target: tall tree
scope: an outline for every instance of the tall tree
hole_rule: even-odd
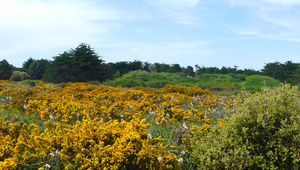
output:
[[[51,61],[49,61],[45,59],[35,60],[31,58],[26,61],[25,61],[23,65],[22,70],[28,73],[31,77],[31,79],[42,79],[44,73],[50,62]]]
[[[0,79],[3,80],[7,80],[9,79],[11,75],[14,70],[14,66],[13,66],[6,61],[7,60],[4,60],[0,61]]]
[[[300,83],[300,64],[298,63],[294,63],[290,61],[288,61],[284,63],[283,64],[279,62],[269,63],[265,65],[263,70],[262,71],[264,75],[267,75],[279,80],[283,82],[294,84]]]
[[[72,48],[69,52],[65,52],[55,57],[53,61],[49,64],[44,75],[44,80],[57,83],[58,82],[80,82],[97,80],[102,82],[107,76],[105,72],[106,71],[105,66],[103,63],[104,62],[100,57],[89,45],[85,44],[81,44],[73,50]]]

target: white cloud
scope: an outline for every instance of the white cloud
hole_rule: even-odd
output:
[[[188,25],[201,25],[201,19],[198,13],[200,9],[198,8],[199,6],[200,0],[150,0],[149,3],[160,10],[161,12],[176,23]]]
[[[92,1],[51,0],[47,1],[39,0],[0,0],[0,34],[1,40],[0,45],[0,57],[6,57],[13,56],[17,54],[33,51],[46,51],[55,48],[70,48],[82,42],[93,43],[97,42],[97,35],[102,35],[104,39],[106,34],[111,30],[119,26],[116,21],[121,19],[123,16],[119,11],[103,6],[98,5]]]
[[[238,7],[249,8],[246,10],[249,10],[251,15],[255,18],[259,20],[259,22],[251,23],[247,23],[247,25],[241,26],[241,25],[234,29],[237,34],[246,35],[250,35],[249,33],[262,38],[281,40],[288,41],[293,41],[300,42],[300,9],[298,5],[300,5],[300,0],[246,0],[242,1],[236,0],[229,0],[230,4],[234,7]],[[248,26],[252,24],[254,26]]]

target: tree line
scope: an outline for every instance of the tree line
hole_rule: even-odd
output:
[[[5,60],[0,61],[0,79],[7,80],[9,79],[17,81],[28,79],[36,79],[54,83],[67,82],[77,82],[98,81],[102,82],[106,80],[114,79],[123,75],[131,71],[140,70],[151,72],[183,73],[187,77],[192,77],[203,73],[222,74],[239,74],[252,75],[256,74],[269,76],[284,82],[292,84],[300,84],[300,63],[293,63],[291,60],[284,63],[277,62],[271,63],[267,63],[261,71],[250,69],[240,69],[236,66],[232,67],[224,67],[220,68],[216,67],[207,67],[195,65],[195,71],[193,66],[182,67],[178,64],[151,63],[134,60],[130,62],[126,61],[114,62],[107,63],[87,44],[81,44],[75,48],[53,57],[53,60],[39,59],[38,60],[30,58],[24,62],[21,68],[17,68],[10,64]]]

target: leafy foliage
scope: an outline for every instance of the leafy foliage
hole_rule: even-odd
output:
[[[10,80],[17,81],[22,81],[28,79],[30,79],[30,75],[25,72],[18,71],[14,71],[11,76],[10,79]]]
[[[258,75],[251,75],[253,76],[248,76],[243,84],[245,89],[246,90],[252,92],[252,93],[260,91],[263,86],[271,87],[278,86],[280,83],[280,81],[275,79],[271,77]]]
[[[22,70],[28,73],[31,77],[31,79],[38,80],[42,79],[43,77],[43,75],[46,69],[50,63],[50,61],[44,59],[36,60],[29,58],[23,65]]]
[[[1,62],[0,60],[0,80],[9,80],[11,75],[14,70],[14,67],[7,62],[6,60],[2,60]]]
[[[236,108],[232,112],[232,116],[226,119],[222,127],[218,126],[213,127],[207,134],[202,131],[195,131],[193,139],[191,140],[192,146],[192,155],[193,159],[197,164],[199,169],[289,169],[299,169],[300,161],[300,99],[297,92],[297,88],[289,85],[282,85],[274,89],[268,88],[264,88],[261,93],[253,96],[246,94],[242,95],[237,102]]]
[[[77,48],[73,49],[58,56],[54,57],[54,59],[47,68],[44,75],[44,80],[57,83],[62,82],[83,82],[97,80],[101,81],[105,79],[106,75],[105,74],[105,69],[102,63],[103,62],[90,46],[86,44],[80,44]]]
[[[284,63],[275,62],[273,63],[269,63],[265,65],[263,71],[262,69],[263,74],[270,76],[283,82],[286,82],[294,85],[300,83],[300,64],[298,63],[294,63],[290,61],[288,61]]]

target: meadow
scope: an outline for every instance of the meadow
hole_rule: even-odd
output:
[[[209,90],[204,90],[196,86],[190,87],[175,85],[166,85],[162,88],[140,87],[127,88],[79,83],[45,84],[41,82],[31,84],[18,82],[1,81],[0,92],[0,145],[0,169],[147,169],[173,169],[220,168],[237,168],[236,164],[232,163],[220,165],[205,163],[216,155],[209,155],[213,150],[207,142],[211,140],[210,136],[214,135],[216,139],[220,139],[235,144],[234,140],[230,142],[224,138],[231,139],[229,135],[224,137],[223,132],[216,132],[216,129],[225,129],[229,126],[235,129],[235,126],[229,118],[238,111],[243,112],[239,106],[248,100],[266,100],[263,93],[246,94],[228,97],[212,95]],[[295,122],[288,122],[285,126],[292,130],[285,129],[282,134],[289,132],[297,138],[292,138],[287,148],[284,144],[279,146],[285,154],[288,150],[290,155],[285,155],[284,160],[279,157],[279,161],[283,161],[287,165],[282,167],[299,167],[299,99],[296,88],[282,86],[283,89],[294,95],[289,105],[289,111]],[[263,167],[274,164],[267,162],[254,161],[249,165],[245,163],[245,167]],[[249,145],[248,150],[242,152],[245,160],[257,155],[248,153],[253,146]],[[204,157],[199,157],[198,152],[202,154],[205,142],[208,152],[200,155]],[[222,156],[230,160],[234,158],[231,154]],[[268,160],[269,156],[259,157],[261,161]],[[276,157],[276,153],[282,152],[277,150],[274,154],[267,154]],[[223,148],[232,153],[225,144]],[[239,140],[240,134],[236,134],[235,139]],[[259,132],[252,131],[258,138]],[[291,93],[289,89],[296,90],[296,93]],[[273,143],[273,149],[278,147]],[[251,139],[257,138],[250,135]],[[239,141],[235,146],[240,146]]]

